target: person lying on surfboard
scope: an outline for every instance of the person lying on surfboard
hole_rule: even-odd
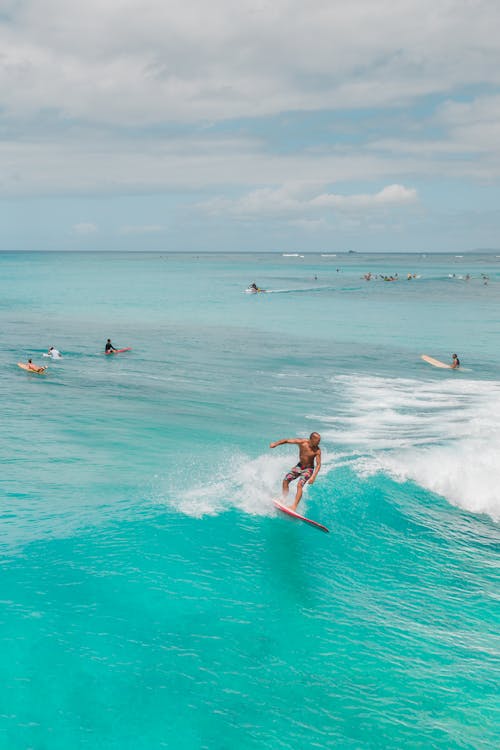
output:
[[[116,349],[112,344],[110,339],[108,337],[105,347],[105,353],[108,353],[112,351],[116,351]]]
[[[285,439],[270,443],[271,449],[283,444],[294,444],[299,446],[299,462],[285,475],[282,485],[282,494],[285,499],[288,495],[290,482],[299,479],[294,503],[289,507],[295,511],[300,502],[303,492],[303,488],[306,483],[313,484],[321,467],[321,450],[319,446],[321,438],[320,434],[316,432],[312,432],[309,438],[303,438]]]
[[[30,358],[27,363],[27,368],[34,371],[38,373],[43,372],[45,368],[43,367],[38,366],[33,363],[32,364],[32,359]]]
[[[452,355],[452,359],[453,361],[450,367],[453,369],[456,369],[460,367],[460,361],[456,353],[453,353]]]

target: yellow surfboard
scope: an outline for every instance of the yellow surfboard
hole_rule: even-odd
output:
[[[420,356],[422,360],[438,368],[451,369],[455,369],[457,368],[453,368],[448,364],[441,362],[441,361],[427,355],[424,354]]]
[[[29,372],[31,372],[37,374],[44,374],[47,368],[43,367],[37,367],[36,369],[24,363],[19,362],[17,366]]]

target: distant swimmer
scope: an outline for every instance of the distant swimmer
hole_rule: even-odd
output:
[[[117,351],[117,350],[112,344],[110,339],[108,337],[105,347],[105,353],[109,353],[113,351]]]
[[[451,364],[451,368],[454,369],[456,369],[460,367],[460,361],[456,353],[453,353],[452,355],[453,363]]]
[[[251,284],[250,284],[247,290],[247,291],[252,293],[265,292],[266,290],[257,286],[255,282]]]
[[[62,356],[60,352],[54,347],[50,346],[48,350],[48,356],[49,356],[53,358],[61,358]]]
[[[303,488],[306,483],[313,484],[321,467],[321,451],[319,444],[321,439],[320,434],[316,432],[312,432],[309,438],[283,439],[270,444],[271,449],[283,444],[294,444],[299,446],[299,461],[286,475],[283,480],[282,487],[283,496],[285,499],[288,495],[290,482],[299,479],[298,483],[296,495],[294,503],[290,506],[292,510],[295,510],[300,502],[303,492]]]

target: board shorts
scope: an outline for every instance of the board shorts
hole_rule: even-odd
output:
[[[291,482],[300,477],[299,481],[299,485],[304,486],[308,482],[311,477],[313,473],[314,469],[313,467],[304,467],[299,463],[291,469],[285,476],[285,481]]]

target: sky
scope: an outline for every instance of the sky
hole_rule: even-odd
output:
[[[0,0],[0,250],[319,251],[402,251],[449,252],[500,247],[500,5],[497,0],[238,0],[84,0]]]

